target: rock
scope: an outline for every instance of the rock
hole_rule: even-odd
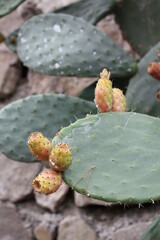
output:
[[[131,226],[123,228],[118,230],[114,233],[113,238],[115,240],[139,240],[142,235],[149,226],[151,223],[152,222],[149,222],[145,223],[140,223],[132,224]]]
[[[77,0],[56,0],[52,1],[48,0],[44,0],[38,1],[40,0],[35,0],[33,1],[37,2],[37,4],[38,8],[42,9],[42,10],[44,13],[55,10],[61,7],[65,6],[74,2],[79,1]]]
[[[0,203],[0,239],[3,240],[21,240],[19,239],[27,240],[31,240],[26,230],[23,226],[21,220],[14,207],[8,207],[3,204],[1,205]]]
[[[28,76],[29,86],[31,94],[50,93],[50,92],[59,93],[64,93],[70,95],[75,96],[79,93],[84,89],[90,85],[98,79],[96,78],[86,78],[66,77],[60,77],[50,76],[43,74],[34,72],[31,70],[29,70]]]
[[[37,226],[34,231],[35,238],[38,240],[51,240],[55,239],[57,230],[57,226],[53,224],[45,223],[47,222],[43,222]]]
[[[17,209],[20,216],[23,221],[23,224],[29,233],[30,237],[33,239],[35,239],[33,235],[33,232],[35,235],[35,229],[39,226],[41,226],[45,224],[45,226],[50,226],[50,230],[53,231],[53,237],[54,235],[54,229],[57,229],[57,227],[59,223],[62,218],[61,214],[57,214],[46,212],[46,210],[40,207],[36,204],[34,200],[28,200],[30,201],[21,202],[17,203]],[[46,227],[45,228],[46,230]]]
[[[7,15],[2,18],[0,18],[0,31],[6,36],[13,31],[19,28],[24,22],[24,20],[18,15],[17,11],[18,10],[14,11],[8,15]]]
[[[47,195],[35,193],[35,198],[38,205],[39,203],[39,205],[52,211],[52,212],[56,212],[58,208],[62,203],[64,200],[67,193],[69,189],[69,187],[63,182],[59,189],[55,193],[45,196]]]
[[[94,230],[92,230],[90,226],[85,223],[80,217],[69,216],[62,220],[61,222],[58,231],[58,236],[57,240],[72,240],[70,239],[83,240],[85,239],[90,240],[96,240],[97,238],[95,233]]]
[[[84,207],[90,205],[96,205],[107,206],[111,206],[112,204],[113,203],[108,203],[103,201],[90,198],[87,198],[87,197],[83,195],[78,193],[79,192],[74,192],[74,201],[76,206],[79,207]]]
[[[58,77],[50,76],[44,74],[38,73],[36,73],[31,70],[29,70],[28,77],[29,86],[31,94],[49,93],[51,92],[58,93],[63,93],[63,85],[59,82],[59,78]]]
[[[21,78],[21,65],[18,59],[17,55],[10,52],[4,51],[0,51],[0,99],[4,98],[14,93],[15,90],[18,83]]]
[[[0,178],[0,200],[8,200],[12,202],[15,202],[24,199],[32,193],[32,181],[40,171],[41,167],[41,163],[34,163],[30,164],[13,161],[4,156],[4,155],[0,154],[1,171]]]
[[[37,7],[37,5],[36,1],[29,0],[27,1],[26,1],[18,7],[17,11],[19,16],[26,21],[27,20],[32,17],[32,16],[37,15],[42,13],[42,10]]]

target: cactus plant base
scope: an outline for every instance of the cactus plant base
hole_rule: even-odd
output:
[[[129,203],[133,204],[138,203],[145,203],[154,200],[160,199],[160,161],[159,154],[160,122],[158,118],[132,112],[109,112],[96,115],[89,115],[85,118],[79,120],[67,127],[62,129],[59,135],[54,138],[52,142],[53,146],[58,143],[61,142],[67,143],[72,149],[73,157],[72,165],[63,174],[64,181],[78,192],[87,196],[109,202],[114,202]]]

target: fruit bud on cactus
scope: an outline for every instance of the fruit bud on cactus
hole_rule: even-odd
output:
[[[98,108],[99,112],[104,113],[102,112],[107,112],[111,110],[112,110],[113,97],[112,86],[112,82],[108,79],[110,78],[110,74],[106,69],[102,69],[104,70],[100,73],[100,78],[97,83],[95,90],[95,103]]]
[[[33,184],[34,191],[38,193],[43,193],[47,195],[51,194],[57,191],[60,186],[62,183],[62,174],[59,172],[54,171],[50,169],[47,170],[41,173],[34,179],[32,184]]]
[[[70,148],[67,144],[63,143],[59,143],[61,144],[57,144],[52,150],[49,156],[49,164],[51,168],[52,169],[58,171],[65,171],[71,165],[72,161],[72,152]]]
[[[150,64],[149,65],[147,70],[149,74],[153,77],[158,80],[160,80],[160,62],[153,62]]]
[[[120,89],[116,88],[113,88],[113,102],[112,111],[118,112],[125,111],[126,111],[126,99],[123,93]]]
[[[42,133],[38,132],[35,132],[31,134],[30,135],[28,139],[28,144],[30,151],[34,157],[35,156],[38,160],[46,161],[47,159],[48,161],[49,155],[52,149],[52,145],[50,141],[45,137],[44,137]]]

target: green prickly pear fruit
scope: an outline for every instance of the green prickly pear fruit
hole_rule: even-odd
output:
[[[57,191],[60,186],[62,183],[62,174],[59,172],[53,171],[55,170],[48,169],[41,173],[34,179],[32,184],[33,184],[34,191],[38,193],[43,193],[47,195],[51,194]]]
[[[63,143],[59,143],[61,144],[57,144],[52,150],[49,156],[49,164],[51,168],[52,169],[58,171],[64,171],[71,165],[72,161],[72,152],[70,148],[67,144]]]
[[[113,88],[113,102],[112,111],[113,111],[117,112],[126,111],[126,99],[122,91],[118,88]]]
[[[147,70],[149,74],[153,77],[158,80],[160,80],[160,62],[153,62],[150,64],[149,65]]]
[[[98,108],[99,112],[104,113],[102,112],[107,112],[111,110],[112,110],[113,97],[112,86],[112,82],[108,79],[110,78],[110,74],[106,69],[102,69],[104,70],[100,73],[100,78],[97,83],[95,90],[95,103]]]
[[[50,141],[45,137],[44,137],[42,133],[38,132],[35,132],[31,134],[30,135],[28,139],[28,144],[30,151],[32,154],[34,156],[39,160],[45,161],[48,160],[49,155],[52,149],[52,145]]]

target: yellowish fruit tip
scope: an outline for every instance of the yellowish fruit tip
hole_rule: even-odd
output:
[[[100,78],[103,79],[110,80],[110,71],[109,73],[105,67],[102,72],[100,74]]]

